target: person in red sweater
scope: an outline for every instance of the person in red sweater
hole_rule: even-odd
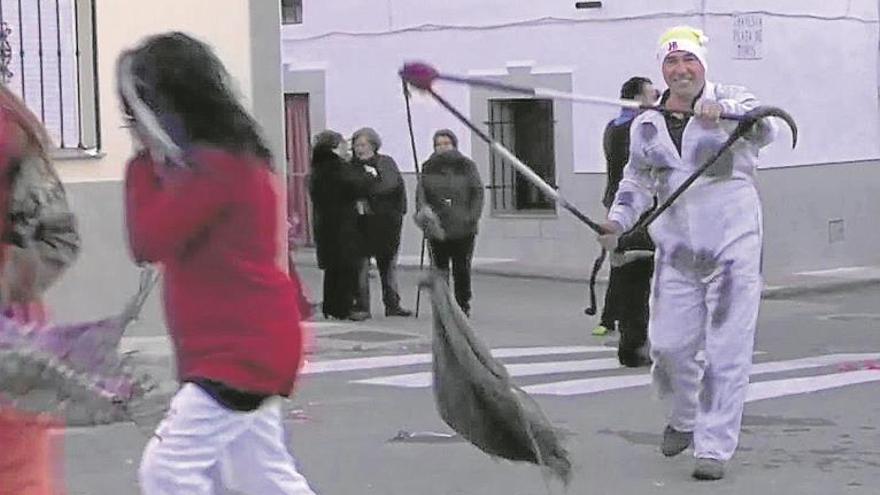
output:
[[[227,71],[208,46],[180,32],[153,36],[120,57],[120,79],[134,80],[136,99],[121,86],[123,106],[138,141],[146,146],[127,165],[125,184],[126,221],[131,252],[136,262],[161,264],[164,277],[164,306],[167,325],[175,350],[180,388],[171,403],[169,411],[145,449],[138,474],[144,495],[214,494],[213,472],[219,472],[228,488],[251,494],[314,494],[285,445],[282,421],[282,399],[290,395],[302,360],[302,334],[297,281],[279,267],[279,189],[272,168],[272,156],[258,133],[257,125],[231,93]],[[173,156],[157,146],[157,134],[164,132],[181,155]],[[145,106],[149,111],[149,120],[137,110]],[[162,127],[157,132],[148,120]]]

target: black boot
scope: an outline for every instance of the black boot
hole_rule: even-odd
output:
[[[412,311],[405,309],[399,306],[395,307],[387,308],[385,310],[385,316],[388,317],[396,316],[399,317],[409,317],[413,315]]]

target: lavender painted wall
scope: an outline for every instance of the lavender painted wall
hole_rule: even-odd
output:
[[[323,90],[313,112],[322,115],[327,127],[346,133],[367,124],[377,129],[383,137],[385,152],[395,157],[403,170],[413,171],[405,113],[397,71],[404,60],[425,59],[444,71],[465,74],[506,74],[510,66],[528,66],[533,74],[570,74],[571,91],[592,95],[615,96],[622,81],[634,74],[647,75],[663,86],[655,54],[656,40],[664,28],[685,23],[704,28],[710,38],[709,77],[717,81],[746,85],[764,101],[788,109],[800,123],[801,143],[796,151],[789,150],[787,133],[764,153],[758,184],[765,202],[766,231],[765,271],[770,275],[838,266],[880,263],[880,235],[875,226],[876,211],[880,211],[880,108],[878,92],[878,2],[869,0],[780,2],[703,0],[654,2],[645,1],[605,2],[602,9],[576,10],[573,1],[520,2],[447,0],[363,2],[336,0],[331,7],[324,2],[304,2],[303,24],[282,27],[285,87],[298,87],[297,80],[322,72]],[[486,216],[476,256],[514,258],[536,264],[564,266],[584,273],[597,250],[591,234],[562,212],[557,217]],[[574,104],[567,118],[556,122],[557,181],[562,190],[591,216],[603,215],[599,201],[605,178],[600,139],[604,124],[617,113],[613,108]],[[487,177],[486,151],[452,116],[425,97],[416,97],[413,108],[417,144],[422,160],[430,151],[430,134],[439,127],[450,127],[460,134],[463,151],[479,159],[484,181]],[[756,13],[763,20],[761,59],[736,59],[733,33],[735,13]],[[465,87],[445,84],[437,87],[455,105],[477,118],[483,99]],[[419,234],[407,221],[403,247],[404,254],[417,254]],[[829,221],[844,220],[843,240],[829,238]]]
[[[876,2],[862,1],[799,2],[795,5],[767,7],[754,2],[708,2],[664,1],[664,12],[648,9],[649,2],[609,2],[599,10],[575,10],[572,2],[481,2],[480,8],[467,7],[468,1],[400,2],[376,2],[367,7],[352,1],[349,9],[335,5],[332,11],[317,2],[304,5],[304,24],[283,27],[284,61],[288,70],[319,65],[326,68],[327,124],[343,131],[353,130],[367,120],[385,136],[387,151],[403,155],[408,145],[397,71],[404,60],[426,59],[448,73],[501,72],[510,62],[531,61],[536,70],[569,69],[573,74],[573,91],[590,95],[615,96],[622,81],[634,74],[643,74],[662,82],[655,54],[657,37],[668,26],[687,23],[703,27],[710,37],[709,74],[710,79],[749,87],[764,101],[786,108],[799,120],[804,142],[793,152],[780,145],[767,150],[763,166],[770,167],[874,159],[880,157],[880,111],[864,112],[865,107],[877,110],[878,15]],[[577,138],[573,144],[575,172],[601,172],[604,168],[600,150],[601,128],[616,112],[611,108],[580,104],[574,109],[573,122]],[[758,60],[734,60],[733,13],[757,10],[763,21],[763,57]],[[415,120],[420,137],[441,125],[455,125],[453,118],[428,100],[417,104]],[[468,88],[443,85],[442,90],[454,104],[463,105],[467,100]],[[841,140],[826,139],[844,132]]]

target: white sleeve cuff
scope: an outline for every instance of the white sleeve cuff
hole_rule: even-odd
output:
[[[608,216],[608,220],[614,221],[621,225],[624,232],[628,231],[635,223],[634,215],[631,208],[619,205],[614,205],[610,210]]]

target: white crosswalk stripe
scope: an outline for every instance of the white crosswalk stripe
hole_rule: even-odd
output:
[[[750,384],[746,401],[750,402],[767,399],[816,392],[846,386],[880,381],[880,370],[871,369],[867,370],[850,371],[826,375],[777,380],[754,383]]]
[[[616,359],[591,354],[614,352],[614,348],[591,346],[504,348],[493,350],[493,355],[503,359],[587,354],[574,359],[521,363],[505,363],[511,377],[541,377],[560,374],[619,371],[611,376],[593,376],[526,385],[522,388],[531,395],[580,396],[645,386],[651,383],[650,374],[642,370],[635,373],[620,367]],[[840,353],[757,363],[752,368],[752,376],[769,375],[790,372],[812,372],[821,368],[821,374],[764,380],[750,383],[748,402],[815,392],[864,383],[880,382],[880,370],[872,369],[857,370],[849,369],[849,364],[880,360],[880,352],[870,353]],[[408,389],[431,387],[433,373],[424,370],[424,365],[431,363],[431,355],[427,353],[311,362],[305,372],[313,374],[347,371],[371,370],[420,365],[423,371],[355,379],[351,383],[362,385],[385,386]]]
[[[302,372],[304,374],[313,374],[346,371],[353,371],[406,366],[420,364],[430,363],[432,358],[430,353],[395,355],[307,362]],[[606,352],[616,352],[616,349],[603,346],[562,346],[558,347],[543,347],[501,348],[492,350],[492,355],[497,358],[506,358],[572,354]]]
[[[614,370],[622,368],[617,358],[605,358],[603,359],[592,359],[572,361],[516,364],[505,365],[510,376],[517,377],[590,371]],[[353,382],[364,384],[394,386],[406,388],[423,388],[432,386],[432,372],[419,372],[359,380]],[[613,351],[613,349],[601,348],[600,351]]]
[[[602,377],[572,380],[524,387],[525,392],[537,394],[567,396],[576,395],[582,395],[647,385],[651,383],[650,374],[632,376]],[[880,353],[861,353],[857,354],[836,354],[781,361],[768,362],[755,364],[752,368],[752,376],[757,375],[809,369],[816,368],[849,362],[871,360],[880,358]]]
[[[621,368],[617,358],[605,358],[603,359],[591,359],[579,361],[550,362],[542,363],[512,364],[506,366],[508,373],[512,376],[531,376],[558,373],[609,370]],[[360,380],[354,383],[395,386],[410,388],[422,388],[432,386],[432,372],[427,372],[414,373]]]

